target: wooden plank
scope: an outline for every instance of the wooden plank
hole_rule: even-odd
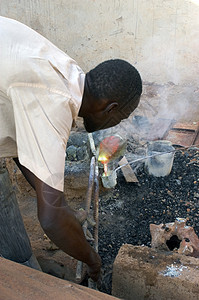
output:
[[[199,128],[199,122],[193,122],[187,123],[183,122],[185,123],[177,122],[179,123],[175,123],[172,128],[172,129],[183,130],[187,130],[194,131],[194,132],[198,130]]]
[[[169,131],[163,138],[164,139],[171,141],[173,145],[175,145],[187,147],[197,143],[197,139],[199,128],[199,122],[192,122],[190,123],[178,123],[174,124],[172,128]]]
[[[55,299],[64,300],[68,299],[73,300],[114,300],[119,299],[105,294],[71,282],[61,279],[55,277],[41,272],[27,267],[0,257],[0,300],[25,300],[23,299],[34,300],[36,299],[41,300],[53,300]]]
[[[137,182],[138,184],[138,180],[130,165],[129,165],[127,160],[125,156],[119,161],[119,165],[121,166],[125,164],[128,164],[124,166],[121,169],[125,178],[127,182],[132,182],[136,183]]]

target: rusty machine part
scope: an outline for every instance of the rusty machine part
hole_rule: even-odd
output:
[[[183,254],[188,256],[199,257],[199,239],[194,230],[193,227],[186,225],[186,219],[182,218],[176,218],[175,222],[157,225],[155,224],[150,224],[150,230],[152,238],[151,247],[159,250],[168,251],[174,251],[180,254]]]

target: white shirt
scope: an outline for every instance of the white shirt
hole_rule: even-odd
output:
[[[21,164],[27,168],[32,172],[41,180],[50,186],[63,192],[64,178],[65,154],[67,141],[69,136],[73,120],[77,118],[79,110],[81,105],[84,87],[85,75],[76,62],[49,41],[39,34],[25,25],[11,19],[0,17],[0,129],[0,157],[18,157]]]

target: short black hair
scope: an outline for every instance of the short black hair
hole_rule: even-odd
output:
[[[140,96],[142,92],[142,81],[139,73],[136,68],[125,60],[117,59],[113,59],[102,62],[93,69],[89,71],[86,75],[90,93],[91,93],[94,98],[99,99],[105,98],[105,99],[117,101],[120,104],[128,103],[132,101],[136,96],[136,98]]]

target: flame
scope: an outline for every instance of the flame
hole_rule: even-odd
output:
[[[108,157],[102,154],[103,155],[99,155],[98,160],[99,161],[103,164],[106,163],[108,163],[109,159]]]
[[[104,166],[104,175],[107,176],[108,172],[108,163],[117,151],[119,147],[121,140],[118,136],[111,136],[104,138],[101,142],[99,148],[99,154],[98,161],[100,161]]]
[[[104,175],[107,176],[108,174],[108,163],[104,163]]]
[[[102,161],[106,161],[105,162],[111,159],[111,158],[117,151],[119,147],[120,139],[119,137],[115,136],[110,136],[101,141],[99,148],[99,156],[98,160],[102,162]]]
[[[98,160],[99,161],[103,164],[104,168],[104,175],[107,176],[108,172],[108,164],[109,160],[107,156],[103,155],[99,155]]]

